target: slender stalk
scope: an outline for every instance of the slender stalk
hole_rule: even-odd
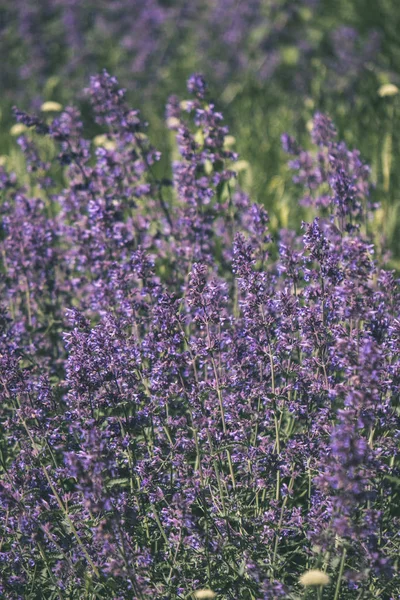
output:
[[[28,280],[27,280],[26,299],[27,310],[28,316],[28,321],[29,327],[32,327],[32,320],[31,305],[30,292]]]
[[[275,565],[277,554],[279,543],[279,536],[283,521],[284,513],[289,496],[288,493],[283,500],[281,508],[280,516],[275,537],[272,564],[272,569],[275,570]],[[293,489],[295,476],[292,475],[288,487],[289,492]],[[294,470],[294,465],[293,468]]]
[[[343,550],[340,565],[338,578],[334,597],[334,600],[338,600],[339,598],[340,588],[345,564],[346,552],[346,548],[343,548]]]

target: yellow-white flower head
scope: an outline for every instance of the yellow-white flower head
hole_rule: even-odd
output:
[[[177,128],[180,126],[180,120],[176,117],[169,117],[166,122],[168,127],[172,129]]]
[[[305,587],[312,586],[325,586],[329,584],[330,579],[328,575],[324,572],[315,568],[314,570],[310,570],[306,572],[301,576],[299,580],[300,584]]]
[[[41,106],[41,111],[44,112],[57,112],[61,111],[63,107],[60,103],[53,101],[45,101]]]
[[[238,172],[244,171],[248,169],[250,166],[249,162],[245,160],[238,160],[237,162],[233,163],[232,168],[234,170]]]
[[[399,92],[399,88],[396,85],[389,83],[381,86],[378,90],[378,95],[381,97],[393,96],[397,94]]]
[[[22,123],[17,123],[13,125],[10,130],[10,134],[13,136],[18,136],[24,133],[28,130],[28,127]]]
[[[226,135],[224,139],[224,145],[225,147],[229,147],[234,146],[236,142],[236,138],[234,136],[230,135]]]
[[[201,589],[194,591],[194,593],[193,594],[195,598],[199,600],[204,599],[204,600],[211,599],[215,598],[216,594],[216,593],[209,589]]]
[[[102,147],[106,149],[107,150],[114,150],[116,147],[116,143],[114,140],[110,140],[105,134],[101,134],[96,136],[93,138],[93,144],[96,146]]]

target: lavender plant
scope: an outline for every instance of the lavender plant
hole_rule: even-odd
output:
[[[241,183],[246,192],[273,212],[272,229],[287,225],[287,212],[296,206],[284,166],[278,140],[283,130],[292,130],[300,138],[305,130],[305,125],[315,111],[330,112],[342,137],[359,148],[371,165],[383,208],[378,228],[393,253],[392,265],[398,268],[400,249],[395,233],[398,220],[397,171],[393,168],[400,149],[396,125],[398,97],[378,96],[378,90],[391,83],[394,96],[399,85],[400,54],[398,48],[399,10],[395,0],[372,4],[365,10],[365,0],[336,0],[334,4],[328,0],[250,0],[243,2],[228,0],[188,1],[180,0],[120,0],[113,2],[86,0],[41,0],[35,3],[24,0],[0,2],[0,53],[8,58],[0,64],[2,91],[0,106],[0,162],[14,163],[14,130],[10,117],[12,104],[37,111],[48,100],[66,105],[74,101],[86,115],[87,105],[80,91],[90,74],[105,68],[119,76],[129,90],[129,101],[142,106],[146,116],[152,123],[152,141],[163,153],[163,170],[169,164],[168,145],[161,118],[166,97],[174,91],[183,94],[183,83],[188,74],[197,70],[206,73],[227,119],[234,130],[241,155],[251,163],[251,171]],[[95,130],[88,128],[87,135],[92,137]]]
[[[71,106],[49,122],[16,110],[17,120],[29,128],[20,139],[34,184],[21,186],[14,174],[1,170],[2,222],[0,372],[1,376],[0,589],[4,598],[216,598],[250,600],[313,597],[335,599],[397,598],[399,539],[399,289],[394,273],[386,269],[368,234],[375,204],[370,200],[369,170],[356,152],[337,140],[335,127],[326,115],[315,114],[312,133],[313,151],[306,151],[289,135],[282,138],[313,218],[296,231],[284,230],[272,237],[267,211],[244,195],[235,178],[236,154],[229,148],[226,125],[209,96],[203,76],[195,74],[187,81],[191,100],[169,99],[166,124],[177,138],[172,180],[158,177],[154,167],[161,156],[151,145],[139,112],[131,109],[115,78],[105,72],[92,78],[87,93],[101,136],[87,140],[81,114]],[[52,144],[54,159],[45,158],[43,142]]]
[[[131,75],[131,85],[149,87],[162,80],[171,63],[179,61],[182,45],[198,50],[208,59],[203,66],[212,72],[216,68],[219,77],[230,80],[236,71],[243,72],[248,69],[262,79],[268,78],[282,61],[281,48],[300,41],[300,28],[308,39],[307,22],[318,5],[318,0],[304,0],[296,7],[286,0],[277,2],[254,0],[244,5],[220,1],[187,3],[182,0],[173,3],[160,0],[110,3],[88,1],[81,3],[72,0],[42,1],[35,5],[19,0],[12,5],[1,5],[2,50],[7,51],[11,59],[1,67],[7,89],[14,88],[18,80],[27,81],[40,92],[50,77],[68,76],[78,83],[83,76],[102,64],[119,69],[121,75]],[[300,49],[305,53],[313,48],[309,40]],[[150,77],[147,71],[158,64],[158,72]],[[213,51],[208,53],[211,38],[214,46]]]
[[[309,94],[316,62],[328,71],[326,79],[333,93],[335,83],[343,91],[348,91],[368,74],[369,66],[393,69],[380,60],[379,26],[384,19],[378,14],[370,21],[357,23],[350,17],[345,3],[338,2],[336,20],[332,18],[330,4],[320,0],[305,0],[295,3],[285,0],[254,0],[239,4],[231,0],[212,0],[204,2],[123,0],[116,3],[68,0],[43,0],[36,4],[18,0],[14,4],[4,3],[0,6],[0,48],[9,58],[0,68],[7,96],[14,97],[17,92],[23,100],[33,101],[33,92],[39,96],[56,90],[70,101],[72,90],[77,94],[83,78],[103,65],[116,71],[128,81],[131,88],[151,94],[169,76],[184,69],[201,67],[215,83],[223,81],[226,86],[238,85],[243,78],[263,84],[277,75],[284,89],[290,81],[286,78],[289,71],[297,89]],[[392,11],[395,4],[389,3],[382,9],[384,17]],[[60,87],[64,77],[70,78],[70,90]]]

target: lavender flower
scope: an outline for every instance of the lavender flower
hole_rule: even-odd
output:
[[[93,78],[87,92],[99,127],[105,130],[98,146],[89,141],[81,114],[70,106],[48,121],[17,111],[18,119],[33,128],[20,142],[28,164],[29,185],[1,169],[0,182],[2,194],[0,348],[1,428],[0,454],[1,592],[5,598],[95,595],[100,598],[182,598],[197,590],[223,598],[281,598],[300,593],[300,585],[316,583],[346,600],[384,590],[388,598],[397,594],[398,490],[399,292],[395,275],[385,269],[364,225],[370,211],[368,169],[358,154],[337,140],[334,126],[327,116],[316,114],[312,136],[315,152],[303,150],[292,138],[284,137],[299,184],[306,185],[314,218],[295,231],[282,230],[273,238],[265,208],[249,201],[233,176],[236,154],[226,149],[227,128],[214,104],[205,100],[205,82],[196,74],[189,79],[190,101],[169,100],[168,124],[176,136],[179,155],[173,166],[173,181],[158,178],[153,167],[160,155],[150,143],[138,111],[131,109],[115,78],[105,72]],[[42,135],[51,147],[50,157],[43,154]]]

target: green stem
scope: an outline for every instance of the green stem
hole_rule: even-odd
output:
[[[334,598],[334,600],[338,600],[339,598],[339,594],[340,590],[341,582],[343,575],[344,568],[346,555],[346,548],[343,548],[342,556],[340,564],[339,574],[336,587]]]
[[[289,492],[283,500],[280,513],[280,516],[275,537],[274,548],[273,552],[272,567],[275,571],[275,564],[277,556],[278,549],[279,543],[279,536],[283,521],[284,513],[289,496]],[[288,486],[288,491],[291,491],[293,489],[295,476],[292,473],[291,479]]]
[[[45,564],[51,580],[55,589],[60,600],[63,600],[63,597],[60,591],[59,592],[59,587],[55,579],[47,560],[47,558],[43,549],[39,541],[38,543],[38,548],[41,556]]]

